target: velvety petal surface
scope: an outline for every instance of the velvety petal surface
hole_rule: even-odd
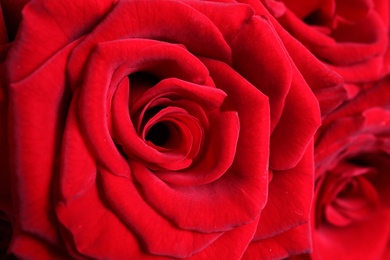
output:
[[[260,255],[264,259],[284,259],[290,256],[307,253],[309,252],[311,247],[311,243],[310,236],[308,236],[309,230],[308,224],[304,224],[290,229],[274,237],[267,239],[257,241],[250,244],[244,255],[242,259],[257,259]]]
[[[311,143],[298,165],[292,169],[285,171],[274,171],[272,179],[270,183],[269,190],[268,200],[260,218],[260,223],[253,240],[257,241],[273,237],[278,234],[295,227],[309,222],[309,218],[313,193],[312,187],[313,183],[313,175],[312,175],[314,167],[313,162],[313,148]]]
[[[48,61],[44,67],[29,76],[28,80],[15,83],[11,82],[9,107],[10,117],[10,131],[16,134],[10,139],[11,159],[13,171],[15,213],[17,217],[16,225],[20,227],[19,232],[28,232],[53,242],[58,241],[58,235],[53,212],[51,207],[52,203],[51,186],[56,177],[51,174],[56,168],[56,158],[58,154],[64,121],[66,113],[65,106],[68,101],[68,93],[64,84],[64,73],[67,56],[73,45],[69,46]]]

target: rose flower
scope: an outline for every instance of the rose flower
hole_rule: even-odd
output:
[[[270,258],[280,258],[310,250],[308,224],[313,186],[313,136],[320,124],[320,108],[331,109],[333,102],[318,102],[313,92],[319,95],[340,85],[340,78],[325,67],[285,32],[276,32],[266,11],[262,16],[254,14],[252,7],[245,4],[196,1],[52,1],[35,0],[17,8],[3,0],[3,8],[14,18],[4,19],[12,44],[6,59],[7,77],[6,89],[10,168],[2,177],[13,177],[6,183],[12,188],[13,202],[13,236],[8,252],[20,258],[51,259],[55,258],[132,259],[165,257],[169,258],[240,259],[243,255]]]
[[[390,144],[390,78],[375,84],[372,87],[341,107],[324,121],[324,125],[320,128],[315,148],[316,171],[316,186],[313,210],[313,259],[388,259],[390,255],[390,215],[389,194]]]

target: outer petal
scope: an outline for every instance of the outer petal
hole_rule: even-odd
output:
[[[190,256],[202,250],[218,238],[223,233],[202,233],[195,231],[188,230],[177,227],[174,223],[170,223],[169,220],[159,214],[151,207],[147,203],[141,196],[140,192],[137,189],[138,183],[131,179],[127,180],[107,172],[102,171],[101,174],[105,192],[110,203],[117,213],[123,220],[127,226],[132,228],[149,252],[158,255],[163,255],[182,258]],[[131,164],[131,168],[135,170],[139,170]],[[198,213],[196,217],[202,217]],[[127,193],[128,197],[123,196]]]
[[[309,216],[311,207],[311,203],[313,195],[313,173],[314,169],[313,160],[313,148],[311,144],[308,148],[300,163],[292,169],[285,171],[274,171],[271,183],[270,181],[268,200],[261,216],[260,221],[254,240],[257,241],[273,237],[278,234],[305,223],[309,222]],[[276,237],[274,241],[278,241]]]
[[[217,27],[204,15],[184,3],[175,1],[119,1],[118,3],[109,14],[99,25],[96,29],[87,36],[81,45],[76,48],[73,54],[75,58],[70,63],[70,78],[71,82],[77,82],[83,74],[82,69],[91,50],[96,44],[117,39],[136,38],[163,40],[166,42],[182,44],[192,53],[199,56],[214,58],[225,62],[229,64],[231,57],[231,51],[223,36]],[[190,28],[191,28],[191,33],[182,33]],[[155,12],[158,8],[160,15],[156,16]],[[177,19],[184,16],[186,19]],[[201,28],[198,24],[202,24]]]
[[[14,185],[16,224],[19,228],[18,231],[31,233],[52,242],[58,241],[58,236],[52,209],[52,190],[51,186],[55,178],[52,173],[56,168],[55,164],[60,145],[60,139],[66,115],[66,105],[68,93],[64,84],[66,58],[73,46],[69,45],[64,50],[53,57],[39,70],[34,73],[25,81],[11,84],[9,104],[11,133],[10,142]],[[18,249],[23,247],[14,247]]]
[[[278,37],[267,20],[256,17],[241,30],[233,44],[233,59],[238,71],[269,97],[270,101],[271,117],[271,129],[273,130],[271,138],[271,148],[270,165],[272,169],[279,170],[285,170],[295,166],[302,156],[310,140],[319,126],[319,113],[317,101],[301,76],[292,63],[290,58],[285,50]],[[258,48],[258,42],[262,42],[262,47]],[[259,63],[265,59],[269,62],[266,63]],[[241,41],[248,38],[252,40],[248,41]],[[258,77],[260,72],[263,77]],[[301,117],[304,112],[305,117]],[[290,126],[300,126],[293,128]]]
[[[257,15],[264,16],[268,18],[277,34],[280,38],[289,55],[309,86],[316,96],[320,105],[322,116],[325,116],[335,109],[346,97],[346,92],[342,85],[343,80],[340,76],[331,70],[330,70],[322,63],[308,50],[298,41],[287,32],[274,17],[272,17],[259,0],[241,0],[238,2],[246,3],[252,6],[255,10]],[[266,2],[278,3],[273,1],[268,1]]]
[[[317,101],[299,74],[294,74],[298,77],[293,77],[291,89],[286,99],[286,102],[281,119],[271,136],[271,144],[270,167],[275,170],[286,170],[292,168],[299,162],[310,143],[316,131],[320,125],[320,115]],[[280,151],[286,151],[283,153]]]
[[[256,220],[249,224],[237,228],[225,233],[217,240],[207,248],[198,254],[194,255],[191,259],[241,259],[244,253],[247,248],[250,241],[253,236],[254,231],[259,219],[257,218]]]
[[[248,5],[239,4],[235,1],[227,1],[223,5],[220,0],[216,0],[215,3],[210,1],[187,1],[186,3],[206,16],[216,25],[224,37],[226,41],[229,45],[236,36],[236,33],[241,30],[242,26],[250,21],[254,14],[254,10]],[[222,12],[225,15],[221,15]]]
[[[311,245],[311,241],[309,233],[309,228],[308,224],[304,224],[293,228],[283,233],[271,238],[254,242],[250,244],[242,259],[244,260],[259,259],[259,255],[263,260],[270,259],[284,259],[290,256],[306,253],[310,252]]]
[[[61,168],[59,198],[56,207],[56,211],[57,217],[62,226],[62,235],[68,250],[73,257],[77,258],[90,257],[94,258],[105,257],[113,257],[116,259],[128,259],[129,256],[135,257],[139,257],[143,255],[137,240],[131,232],[110,209],[102,191],[101,181],[97,176],[97,169],[94,160],[91,156],[80,132],[77,118],[75,115],[75,110],[77,102],[74,101],[70,109],[69,117],[64,135],[63,148],[61,158],[62,163]]]
[[[294,38],[289,35],[284,29],[271,18],[276,29],[294,63],[304,78],[307,84],[313,92],[318,100],[320,106],[322,118],[331,112],[343,102],[346,98],[346,92],[343,86],[343,79],[333,71],[329,69],[322,63],[315,58],[311,52],[306,49],[303,45]]]
[[[238,141],[236,154],[234,163],[225,176],[242,176],[246,187],[248,188],[246,191],[253,195],[253,199],[258,201],[256,206],[252,205],[255,209],[262,209],[265,205],[267,193],[268,173],[267,163],[268,159],[269,126],[270,118],[268,104],[266,97],[234,71],[225,64],[209,60],[204,60],[204,62],[209,69],[210,73],[216,84],[218,86],[227,93],[226,105],[226,109],[232,108],[236,108],[240,119],[240,136]],[[253,117],[252,111],[257,111],[262,115],[258,117]],[[234,86],[243,86],[239,89]],[[250,155],[252,159],[247,160]],[[234,178],[230,181],[234,181]]]
[[[275,128],[279,121],[285,105],[285,100],[291,86],[292,76],[292,70],[288,55],[285,51],[278,37],[269,22],[266,18],[255,16],[241,29],[232,42],[233,60],[235,69],[269,98],[271,117],[271,131]]]
[[[113,2],[109,0],[97,1],[84,1],[82,5],[77,0],[72,0],[64,2],[56,2],[50,1],[39,0],[29,2],[24,8],[22,13],[23,17],[18,29],[19,32],[13,48],[10,60],[11,66],[20,66],[18,70],[11,70],[10,77],[12,82],[18,81],[30,74],[57,52],[73,41],[81,37],[87,32],[91,30],[104,16],[106,12],[110,10]],[[30,57],[26,63],[25,57]],[[15,6],[19,10],[21,5]],[[51,43],[49,44],[41,44],[43,43]],[[18,65],[23,63],[23,66]]]

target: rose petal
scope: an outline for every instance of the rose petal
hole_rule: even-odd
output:
[[[185,81],[174,78],[169,78],[161,81],[155,86],[146,91],[134,104],[131,104],[131,112],[134,112],[147,102],[158,97],[172,97],[173,100],[178,99],[189,99],[190,101],[194,101],[200,104],[202,108],[206,111],[212,111],[217,108],[219,108],[225,99],[226,95],[221,89],[215,88],[208,86],[200,85]]]
[[[268,21],[264,19],[256,18],[239,32],[237,40],[249,37],[257,39],[257,40],[233,42],[233,59],[238,71],[269,97],[271,110],[271,130],[273,130],[271,140],[271,147],[270,166],[275,169],[280,170],[284,170],[295,166],[301,157],[315,131],[316,131],[320,123],[318,117],[319,113],[317,109],[318,104],[312,93],[302,78],[296,70],[291,68],[290,59],[280,42]],[[262,48],[257,48],[258,42],[262,42]],[[299,128],[291,128],[290,125],[299,125]],[[264,73],[263,77],[259,77],[259,72]],[[267,59],[267,63],[258,63]],[[302,102],[295,102],[298,98]],[[289,131],[285,131],[288,124]],[[305,117],[300,116],[305,113]]]
[[[321,0],[309,1],[311,2],[304,5],[301,1],[287,0],[283,0],[283,2],[288,8],[290,10],[298,17],[301,19],[305,18],[306,17],[311,13],[317,9],[319,9],[323,3],[323,1]]]
[[[13,166],[15,196],[14,200],[15,206],[18,210],[16,220],[21,229],[34,234],[54,243],[58,240],[56,221],[51,209],[52,197],[52,190],[51,186],[56,177],[52,174],[56,169],[56,160],[59,152],[62,132],[67,111],[66,106],[68,101],[69,93],[65,85],[65,66],[69,52],[75,46],[69,45],[46,63],[26,80],[11,84],[10,90],[10,123],[13,127],[9,130],[13,133],[10,138],[11,155]]]
[[[140,245],[137,239],[116,214],[111,211],[107,206],[107,201],[102,193],[104,192],[99,182],[96,179],[93,184],[85,187],[82,195],[64,198],[64,202],[58,203],[56,209],[57,216],[63,227],[62,233],[69,252],[76,258],[87,257],[95,258],[108,257],[114,257],[117,259],[122,259],[126,256],[138,257],[142,256]],[[68,171],[63,181],[71,182],[73,176],[85,173],[76,168],[73,168],[72,171]]]
[[[88,147],[85,143],[84,137],[80,129],[79,119],[77,117],[77,100],[78,92],[76,92],[72,103],[69,109],[66,125],[63,136],[61,155],[61,163],[60,168],[58,200],[64,202],[72,200],[84,195],[82,194],[92,186],[95,185],[96,179],[96,163],[93,157],[91,157]],[[75,169],[81,174],[75,174]]]
[[[175,172],[169,171],[158,171],[154,173],[160,178],[170,183],[176,185],[195,186],[210,183],[216,180],[226,173],[231,165],[236,155],[236,149],[240,126],[237,114],[233,112],[224,112],[211,114],[209,116],[211,122],[209,131],[205,135],[204,143],[199,155],[193,162],[192,166],[182,171]]]
[[[354,99],[354,102],[348,102],[343,106],[338,109],[337,112],[330,115],[324,120],[323,125],[326,125],[330,122],[336,120],[340,118],[352,116],[357,116],[362,114],[362,111],[375,107],[388,107],[388,100],[390,100],[390,91],[388,91],[390,84],[390,78],[387,78],[375,84],[369,89]]]
[[[368,13],[374,9],[374,4],[375,6],[376,2],[369,0],[359,0],[357,1],[353,0],[354,1],[348,0],[344,0],[342,1],[335,1],[337,2],[336,6],[336,10],[337,14],[348,20],[353,21],[357,21],[363,19]],[[350,7],[353,6],[353,8]]]
[[[84,42],[75,49],[73,53],[75,59],[70,60],[70,74],[71,82],[76,82],[80,78],[80,74],[92,48],[98,43],[110,41],[115,39],[138,38],[143,38],[159,40],[161,39],[167,42],[183,44],[192,53],[201,56],[213,58],[230,63],[231,52],[221,33],[218,29],[207,17],[184,3],[173,1],[154,2],[144,1],[119,1],[104,20],[100,22],[99,26],[85,38]],[[159,10],[159,16],[155,15],[155,10]],[[178,19],[181,17],[185,17],[185,19]],[[182,33],[190,31],[192,33]]]
[[[280,40],[267,20],[256,16],[240,30],[232,42],[233,57],[234,67],[238,72],[255,86],[269,98],[271,115],[271,131],[275,128],[281,116],[285,104],[285,100],[291,85],[292,74],[288,56],[281,44]],[[250,40],[242,40],[244,39],[252,39]]]
[[[242,259],[257,259],[260,255],[264,259],[283,259],[290,256],[306,253],[310,252],[311,246],[310,233],[308,224],[304,224],[290,229],[274,237],[271,237],[267,239],[256,241],[251,243],[245,253]]]
[[[272,180],[269,185],[269,191],[268,200],[260,218],[260,222],[254,239],[256,240],[270,238],[284,231],[309,221],[309,216],[311,205],[311,200],[313,196],[313,177],[312,175],[314,170],[313,161],[313,150],[312,145],[310,145],[298,165],[292,169],[285,171],[274,171]],[[278,241],[276,237],[274,241]]]
[[[295,166],[303,155],[311,140],[321,123],[319,110],[317,102],[312,93],[300,77],[294,73],[292,85],[286,100],[286,104],[279,122],[271,136],[270,165],[271,168],[277,170],[286,170]],[[290,127],[292,126],[300,126],[298,127]],[[300,100],[300,102],[295,101]]]
[[[250,224],[238,227],[230,231],[226,232],[214,242],[206,248],[199,253],[189,259],[241,259],[250,241],[253,236],[254,231],[258,223],[258,218]]]
[[[250,6],[237,3],[233,1],[229,3],[225,2],[222,6],[219,0],[214,3],[209,1],[189,1],[185,3],[190,5],[201,13],[207,16],[218,28],[223,35],[227,42],[230,43],[235,36],[236,38],[236,33],[240,30],[244,24],[248,23],[254,14],[253,10]],[[221,15],[222,12],[225,15]]]
[[[165,255],[173,257],[188,257],[202,250],[218,238],[222,233],[211,233],[203,234],[195,231],[191,231],[179,228],[172,224],[165,218],[160,215],[151,208],[140,195],[136,183],[131,179],[126,179],[122,177],[116,176],[101,169],[102,183],[106,195],[110,204],[123,221],[135,232],[147,248],[150,253],[160,255]],[[130,163],[131,171],[140,171],[143,166],[136,163]],[[178,205],[176,201],[171,201],[173,204]],[[184,208],[185,204],[180,206]],[[123,194],[129,194],[126,196]],[[176,207],[178,210],[180,207]]]
[[[234,162],[231,168],[231,171],[246,178],[254,178],[250,182],[258,187],[257,191],[251,194],[256,198],[257,202],[253,208],[264,207],[266,200],[268,185],[268,163],[269,154],[268,152],[270,124],[269,104],[266,97],[252,85],[226,64],[212,60],[204,59],[203,61],[209,69],[211,75],[214,80],[216,85],[222,89],[227,95],[225,103],[226,109],[237,109],[238,114],[240,121],[240,136],[238,140],[237,149]],[[257,111],[257,117],[253,117],[253,111]],[[240,85],[240,88],[235,87]]]
[[[41,259],[56,259],[62,260],[70,259],[68,255],[64,250],[60,250],[57,248],[45,242],[40,240],[35,236],[26,234],[16,236],[14,239],[11,246],[10,251],[16,252],[14,255],[22,259],[32,258]]]
[[[343,148],[348,146],[353,142],[351,141],[356,141],[357,137],[356,129],[359,129],[363,124],[365,120],[361,117],[355,117],[353,118],[341,118],[334,121],[328,127],[326,132],[319,132],[318,138],[316,141],[316,162],[318,162],[317,166],[317,174],[322,174],[326,169],[330,167],[327,163],[334,159],[339,158],[341,152],[343,152]],[[326,162],[321,161],[326,158]]]
[[[366,259],[380,259],[380,257],[387,245],[390,228],[390,223],[389,212],[381,210],[369,220],[361,223],[356,223],[343,228],[336,227],[325,225],[320,225],[313,234],[314,257],[325,257],[330,259],[333,257],[339,258]]]
[[[120,221],[119,217],[109,210],[105,204],[107,204],[106,199],[100,195],[102,189],[98,181],[96,164],[87,147],[80,131],[79,124],[77,118],[77,98],[75,98],[70,109],[68,116],[67,126],[65,130],[61,160],[60,194],[56,209],[57,216],[60,222],[63,226],[63,235],[69,251],[75,257],[86,256],[97,258],[106,256],[114,257],[120,259],[127,255],[135,256],[142,255],[139,243],[129,229]]]
[[[146,123],[142,136],[142,137],[149,145],[162,153],[180,155],[182,160],[178,160],[172,163],[161,163],[158,165],[162,167],[166,170],[171,170],[175,171],[185,169],[192,163],[192,159],[197,155],[203,139],[203,129],[198,120],[189,114],[184,109],[173,107],[169,107],[162,110],[158,113]],[[169,136],[165,143],[161,145],[155,144],[151,141],[147,140],[147,137],[158,124],[163,124],[166,128]]]
[[[10,62],[16,66],[23,64],[18,70],[11,70],[10,77],[13,82],[21,80],[31,73],[57,52],[92,29],[102,18],[112,5],[114,1],[86,1],[81,4],[77,1],[68,1],[63,3],[38,0],[39,1],[29,1],[23,10],[23,17],[18,30],[18,40],[14,42]],[[42,42],[50,42],[50,44],[42,44]],[[26,63],[25,57],[30,57]],[[22,8],[19,4],[17,8]],[[72,17],[68,16],[71,12]]]
[[[310,88],[314,93],[318,100],[321,110],[321,115],[324,117],[332,111],[346,99],[346,92],[343,86],[343,79],[333,71],[328,68],[314,57],[312,53],[302,46],[296,39],[292,37],[283,29],[277,24],[274,25],[285,46],[289,54]],[[319,78],[323,80],[318,81]]]
[[[343,77],[346,82],[357,83],[375,81],[379,78],[383,77],[383,76],[388,74],[385,69],[388,64],[387,62],[383,62],[383,57],[379,56],[380,57],[374,57],[370,59],[363,63],[358,63],[349,65],[341,66],[328,65],[329,68],[343,76]]]

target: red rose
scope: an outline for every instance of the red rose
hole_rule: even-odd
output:
[[[388,52],[388,39],[389,1],[385,0],[378,0],[356,1],[352,2],[340,0],[322,1],[313,1],[309,3],[306,1],[278,0],[262,0],[267,7],[287,31],[288,31],[308,48],[314,55],[332,68],[345,78],[346,82],[356,82],[379,79],[385,74],[389,72],[389,62],[390,52]]]
[[[277,258],[308,251],[310,247],[307,224],[313,189],[312,138],[320,123],[318,103],[312,92],[326,93],[340,85],[338,76],[329,71],[287,34],[276,33],[265,12],[263,16],[255,15],[253,9],[246,4],[190,1],[72,1],[59,2],[38,0],[27,3],[6,63],[9,74],[9,138],[13,148],[11,152],[15,216],[14,235],[9,251],[19,257],[48,258],[60,257],[129,259],[152,256],[239,259],[243,254]],[[325,100],[320,104],[323,109],[331,109],[334,101]]]
[[[390,218],[389,189],[390,181],[388,173],[390,168],[390,80],[388,79],[372,87],[341,107],[324,121],[324,125],[319,132],[315,148],[316,170],[316,187],[313,211],[313,250],[312,258],[317,259],[388,259],[383,255],[387,252],[388,257],[390,252]]]

